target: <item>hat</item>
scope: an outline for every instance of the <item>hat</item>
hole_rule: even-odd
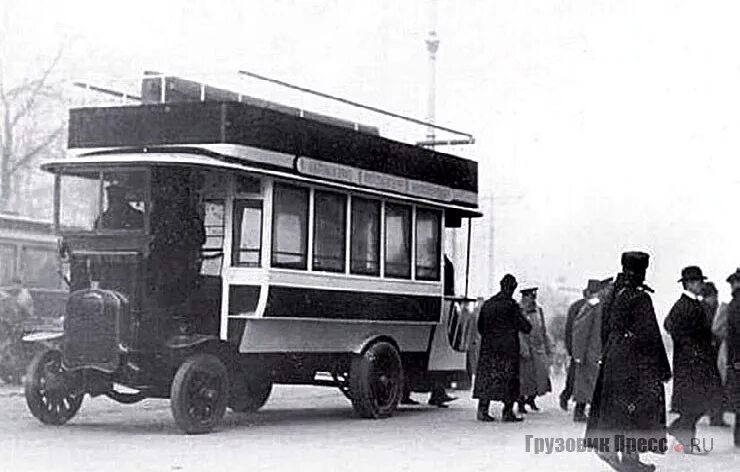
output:
[[[504,287],[516,288],[517,284],[516,278],[512,275],[510,274],[506,274],[501,280],[499,285],[503,288]]]
[[[735,272],[731,274],[730,274],[726,280],[729,283],[731,283],[737,280],[740,280],[740,268],[737,268]]]
[[[718,291],[715,284],[713,282],[710,281],[706,282],[702,288],[702,296],[706,297],[708,296],[717,295]]]
[[[702,270],[697,266],[686,266],[681,272],[681,277],[678,282],[690,281],[695,280],[702,280],[702,281],[707,279],[707,277],[703,275]]]
[[[649,254],[637,251],[630,251],[622,254],[621,259],[623,270],[635,272],[645,272],[649,264]]]
[[[597,292],[601,290],[602,283],[600,280],[594,279],[589,279],[587,283],[587,287],[584,291],[588,293],[593,293]]]
[[[520,290],[520,293],[523,295],[535,295],[538,289],[538,287],[534,287],[532,286],[530,287],[524,288]]]

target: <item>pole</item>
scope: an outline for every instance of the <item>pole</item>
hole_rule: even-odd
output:
[[[468,223],[467,240],[466,270],[465,283],[465,299],[469,298],[469,284],[470,264],[471,246],[472,224],[472,218],[469,217],[467,223]]]

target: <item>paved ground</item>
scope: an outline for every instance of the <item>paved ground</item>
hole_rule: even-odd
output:
[[[228,413],[221,428],[213,434],[202,436],[184,436],[177,430],[171,417],[167,400],[149,400],[130,406],[119,405],[105,398],[86,399],[78,416],[62,428],[43,426],[27,413],[24,400],[18,390],[0,386],[0,471],[234,471],[320,471],[324,472],[469,471],[608,471],[592,453],[576,452],[541,454],[526,451],[526,436],[576,438],[582,435],[584,425],[572,423],[568,414],[556,408],[554,394],[541,398],[542,412],[530,414],[523,424],[484,424],[474,420],[474,404],[468,392],[457,392],[462,397],[446,410],[423,407],[404,408],[391,418],[379,421],[363,420],[353,417],[349,403],[338,391],[323,388],[278,386],[264,409],[257,414],[243,415]],[[740,452],[733,449],[730,429],[709,427],[704,419],[697,433],[715,448],[708,457],[690,457],[671,451],[664,456],[645,456],[665,471],[723,471],[740,470]]]

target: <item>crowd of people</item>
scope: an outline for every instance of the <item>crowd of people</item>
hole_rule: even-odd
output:
[[[724,420],[724,413],[735,412],[734,444],[740,448],[740,429],[737,424],[740,393],[740,268],[727,277],[733,297],[729,304],[719,304],[716,285],[708,280],[698,266],[683,268],[679,281],[683,291],[665,319],[664,326],[673,341],[673,360],[670,364],[645,278],[650,256],[642,252],[626,252],[621,257],[622,269],[615,278],[589,280],[581,298],[570,306],[566,318],[565,345],[569,358],[565,387],[559,396],[561,409],[568,410],[571,400],[575,403],[573,421],[586,423],[585,442],[613,469],[621,471],[652,471],[656,466],[640,461],[640,453],[666,453],[669,435],[674,438],[679,450],[687,454],[703,455],[708,452],[697,447],[696,424],[702,416],[709,415],[711,426],[730,427]],[[489,411],[491,401],[503,402],[502,421],[517,422],[523,419],[513,411],[516,403],[519,413],[526,413],[526,407],[537,410],[535,398],[550,391],[549,372],[550,342],[546,332],[542,309],[536,304],[536,288],[522,288],[520,304],[513,298],[517,285],[516,277],[507,273],[500,282],[501,291],[482,304],[478,322],[481,343],[473,396],[478,400],[477,420],[496,421]],[[665,383],[673,379],[670,411],[678,416],[667,424]],[[626,447],[614,448],[617,436]]]

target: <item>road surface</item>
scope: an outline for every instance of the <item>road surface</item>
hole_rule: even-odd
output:
[[[268,404],[257,414],[227,414],[224,423],[214,434],[198,436],[184,436],[176,428],[166,400],[147,400],[135,405],[120,405],[106,398],[86,399],[78,416],[63,427],[42,426],[27,412],[24,399],[18,389],[0,386],[0,472],[13,471],[221,471],[226,472],[257,471],[386,472],[409,471],[605,471],[609,469],[590,452],[534,453],[534,438],[580,438],[585,426],[571,422],[570,414],[557,409],[555,395],[551,394],[539,400],[544,411],[529,414],[522,424],[475,422],[475,405],[468,392],[456,392],[461,397],[447,410],[421,406],[403,408],[391,418],[383,420],[365,420],[354,417],[348,401],[335,389],[295,386],[276,386]],[[713,451],[706,457],[687,456],[671,450],[664,456],[646,455],[645,459],[657,463],[659,471],[723,471],[740,470],[740,452],[733,449],[731,429],[710,427],[703,418],[697,434],[709,444],[713,441]],[[527,435],[531,435],[530,452],[526,450]],[[500,416],[500,408],[491,408],[496,416]],[[425,400],[426,395],[416,394],[416,399]]]

